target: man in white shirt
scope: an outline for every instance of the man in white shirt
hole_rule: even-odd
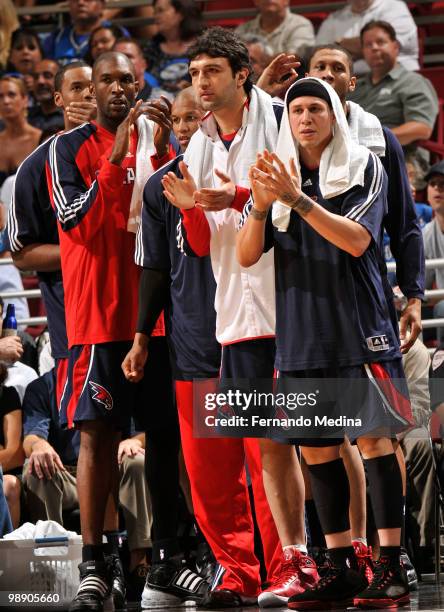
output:
[[[332,13],[321,25],[316,37],[316,45],[336,42],[347,49],[352,55],[355,60],[354,69],[354,74],[359,76],[369,71],[369,67],[363,58],[359,33],[366,23],[373,20],[384,20],[392,24],[396,32],[396,37],[400,44],[399,62],[406,70],[419,70],[418,55],[418,43],[417,28],[406,4],[401,0],[348,0],[347,5],[343,8]]]
[[[254,4],[258,9],[259,13],[254,19],[240,25],[235,31],[241,38],[246,34],[253,34],[263,36],[272,48],[274,54],[285,52],[303,55],[307,47],[313,46],[315,40],[313,27],[310,21],[302,16],[291,13],[289,9],[289,0],[254,0]]]

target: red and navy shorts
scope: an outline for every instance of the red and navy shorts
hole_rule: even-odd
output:
[[[339,383],[330,400],[316,408],[321,417],[325,414],[334,419],[340,417],[360,421],[362,425],[338,425],[337,429],[318,427],[313,430],[306,428],[307,437],[287,439],[287,442],[303,446],[322,447],[342,444],[345,434],[353,443],[360,437],[387,437],[395,439],[397,434],[407,430],[414,424],[407,385],[401,358],[390,361],[340,367],[301,371],[279,371],[278,390],[287,394],[298,386],[291,379],[305,379],[318,380],[321,384],[325,381],[325,390],[335,380]],[[367,384],[352,384],[358,380],[365,380]],[[276,439],[282,441],[277,434]]]
[[[144,377],[140,383],[129,383],[124,376],[121,365],[133,343],[127,341],[73,346],[69,351],[66,382],[60,399],[60,423],[62,427],[71,428],[82,421],[99,420],[108,421],[116,430],[128,431],[131,418],[134,418],[136,430],[163,429],[177,423],[177,413],[175,405],[168,350],[166,339],[160,336],[150,339],[148,358]]]

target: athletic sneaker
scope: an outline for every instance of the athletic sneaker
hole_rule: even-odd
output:
[[[211,549],[209,545],[205,542],[201,542],[197,547],[196,566],[196,570],[198,574],[206,580],[208,584],[212,584],[215,575],[217,564],[217,562]]]
[[[372,552],[372,548],[359,541],[352,541],[353,547],[360,571],[366,578],[369,585],[373,578],[373,567]]]
[[[402,566],[405,570],[407,574],[408,583],[410,591],[418,590],[418,576],[415,568],[413,565],[405,548],[401,547],[401,551],[400,560]]]
[[[321,577],[329,570],[330,562],[328,556],[328,549],[325,547],[309,547],[309,553],[316,565],[319,577]]]
[[[219,587],[207,593],[208,595],[204,602],[203,607],[211,609],[234,608],[239,607],[256,606],[259,599],[255,596],[250,597],[231,590]]]
[[[374,575],[372,583],[362,592],[357,595],[354,599],[354,606],[364,608],[394,608],[408,604],[410,600],[407,576],[405,569],[403,568],[398,559],[391,559],[388,557],[382,557],[374,563]]]
[[[144,589],[142,594],[141,603],[142,609],[153,608],[164,608],[186,606],[195,606],[203,603],[204,599],[207,595],[209,587],[208,583],[200,576],[187,567],[186,563],[182,556],[178,555],[170,558],[164,563],[151,565],[148,572]]]
[[[105,561],[108,563],[112,582],[111,593],[113,598],[113,602],[115,610],[126,608],[126,586],[123,568],[120,558],[118,554],[111,554],[109,555],[105,555]]]
[[[104,561],[88,561],[79,564],[80,582],[77,592],[69,608],[69,612],[102,612],[104,609],[105,601],[111,596],[110,581],[111,577],[108,563]]]
[[[280,607],[286,604],[289,598],[295,594],[303,592],[309,587],[313,586],[318,582],[319,578],[315,562],[308,554],[303,553],[296,549],[286,549],[283,553],[281,565],[277,577],[269,587],[262,591],[258,598],[258,603],[261,608],[274,607]]]
[[[337,567],[331,564],[326,574],[319,580],[315,586],[304,591],[289,598],[287,604],[290,609],[297,610],[327,610],[339,607],[346,607],[353,604],[353,597],[362,591],[367,584],[366,579],[358,572],[346,566],[342,567]]]

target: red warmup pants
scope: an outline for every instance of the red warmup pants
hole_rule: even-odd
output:
[[[251,438],[193,438],[193,381],[176,381],[176,395],[183,452],[190,483],[195,515],[199,525],[217,560],[225,570],[221,587],[249,596],[257,596],[260,590],[259,562],[254,553],[254,527],[246,482],[245,465],[247,461],[251,477],[257,522],[260,531],[269,581],[280,565],[282,550],[272,515],[268,505],[263,485],[261,460],[258,440]]]

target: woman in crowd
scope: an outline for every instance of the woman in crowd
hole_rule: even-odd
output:
[[[7,68],[7,72],[12,72],[19,73],[25,82],[28,93],[31,93],[33,84],[33,74],[37,63],[41,61],[43,57],[43,53],[40,41],[38,35],[30,29],[26,28],[20,28],[13,33],[11,41],[11,46]]]
[[[19,27],[19,23],[14,5],[11,0],[0,0],[0,68],[4,69],[7,63],[11,42],[12,33]]]
[[[8,505],[13,527],[18,528],[20,521],[20,482],[16,474],[21,473],[24,460],[24,455],[22,445],[22,413],[20,399],[16,389],[4,385],[7,375],[7,367],[1,362],[0,367],[0,464],[4,473],[3,478],[3,489]]]
[[[193,0],[153,0],[155,22],[158,28],[158,33],[144,49],[145,56],[148,62],[148,70],[157,80],[161,88],[174,94],[185,86],[189,86],[187,49],[194,40],[201,32],[203,28],[203,23],[201,11]]]
[[[10,76],[0,77],[0,116],[6,128],[0,134],[0,187],[7,177],[15,173],[18,166],[38,145],[41,134],[41,131],[29,124],[26,117],[28,102],[28,97],[24,81],[18,78]]]
[[[125,36],[125,31],[117,25],[112,24],[108,25],[102,25],[96,28],[91,34],[88,45],[88,49],[85,57],[85,61],[92,65],[99,55],[107,51],[111,51],[116,41]]]

